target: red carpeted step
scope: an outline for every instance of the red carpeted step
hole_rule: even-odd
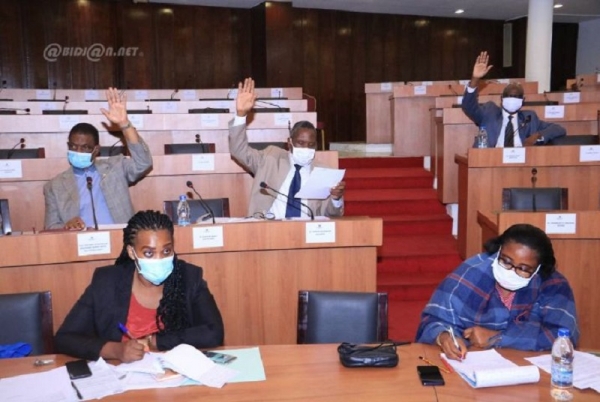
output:
[[[406,177],[434,177],[431,173],[422,168],[366,168],[364,169],[348,169],[345,174],[345,178],[371,178],[380,177],[378,178],[386,177],[393,178]]]
[[[377,177],[355,178],[351,178],[345,177],[344,180],[346,184],[346,189],[375,189],[398,188],[432,188],[433,182],[433,178],[428,175],[423,175],[421,176],[397,177]]]
[[[419,214],[439,214],[445,211],[444,207],[436,200],[420,200],[416,199],[414,200],[371,201],[357,202],[348,202],[345,206],[345,215],[350,216],[375,216],[412,213]]]
[[[386,157],[371,157],[367,158],[339,158],[339,167],[342,169],[348,169],[380,167],[386,168],[387,167],[423,167],[423,158],[421,157],[408,158]]]
[[[377,270],[378,274],[385,274],[389,273],[414,275],[426,272],[437,272],[442,274],[446,274],[450,272],[460,265],[463,262],[456,251],[451,253],[445,253],[426,255],[414,255],[406,256],[402,255],[396,256],[378,257]]]
[[[457,242],[451,234],[445,235],[430,235],[408,236],[386,236],[383,240],[383,244],[380,248],[378,255],[383,257],[404,256],[415,256],[449,254],[457,253]]]
[[[359,189],[347,189],[345,193],[344,198],[346,203],[370,201],[391,201],[414,200],[433,200],[437,202],[436,195],[436,191],[432,189],[421,189],[371,189],[367,190]]]
[[[421,300],[429,300],[433,292],[446,276],[445,273],[423,273],[416,275],[378,274],[377,279],[377,285],[378,291],[387,292],[389,299],[398,300],[416,301]]]
[[[414,340],[419,323],[421,313],[428,301],[405,301],[389,300],[388,311],[388,335],[390,339],[397,340]]]
[[[425,215],[409,215],[383,216],[383,236],[404,235],[423,235],[436,234],[443,235],[451,232],[452,226],[452,220],[447,214],[429,214]]]

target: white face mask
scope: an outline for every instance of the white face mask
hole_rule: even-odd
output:
[[[302,166],[306,166],[310,164],[313,160],[315,155],[315,149],[309,148],[302,148],[293,146],[292,153],[292,157],[295,164]]]
[[[502,106],[507,112],[511,114],[515,113],[521,108],[523,103],[523,99],[519,98],[509,97],[504,97],[506,98],[502,98]]]
[[[540,267],[540,264],[530,278],[525,278],[520,276],[516,273],[514,269],[506,269],[501,266],[498,261],[499,252],[492,264],[494,278],[502,288],[512,291],[515,291],[523,288],[527,286],[531,280],[537,273]]]

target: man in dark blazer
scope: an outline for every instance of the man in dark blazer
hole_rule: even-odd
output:
[[[149,148],[127,118],[125,94],[121,94],[114,88],[109,88],[106,94],[110,110],[100,109],[111,123],[119,125],[132,158],[119,155],[103,160],[96,160],[100,150],[98,129],[87,123],[79,123],[71,129],[68,139],[68,156],[71,167],[54,178],[44,186],[45,206],[45,229],[63,228],[80,230],[86,227],[94,227],[93,201],[95,209],[95,217],[98,224],[126,223],[133,216],[134,211],[129,192],[129,185],[138,180],[152,167],[152,158]]]
[[[489,57],[487,52],[482,52],[478,57],[474,66],[471,80],[466,88],[462,102],[462,110],[479,127],[485,126],[488,137],[488,147],[514,147],[529,146],[539,144],[545,144],[554,139],[566,135],[565,129],[557,124],[545,122],[539,119],[534,111],[521,111],[524,98],[523,88],[519,84],[513,83],[507,85],[502,94],[502,107],[498,106],[491,101],[479,106],[478,97],[478,86],[479,82],[493,66],[488,65]]]

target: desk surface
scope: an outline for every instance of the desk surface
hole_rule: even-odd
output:
[[[400,401],[484,401],[488,402],[551,401],[549,375],[542,371],[540,383],[483,389],[473,389],[455,373],[443,374],[447,385],[440,387],[425,387],[420,384],[416,370],[419,361],[418,356],[423,355],[435,362],[439,362],[439,349],[435,346],[419,344],[398,347],[400,362],[398,367],[390,369],[346,369],[338,362],[337,345],[279,345],[261,346],[260,351],[265,369],[267,381],[230,384],[221,389],[202,387],[190,387],[137,391],[133,391],[103,399],[107,401],[262,401]],[[0,378],[50,369],[56,367],[33,368],[34,358],[0,360]],[[529,364],[522,358],[537,355],[537,353],[508,350],[500,350],[501,354],[520,365]],[[574,390],[575,401],[598,401],[600,396],[592,391]],[[56,361],[59,366],[72,359],[65,356],[56,356]]]

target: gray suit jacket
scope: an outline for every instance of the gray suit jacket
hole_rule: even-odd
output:
[[[139,180],[152,166],[152,157],[146,143],[140,138],[140,142],[136,144],[127,144],[132,158],[127,158],[122,155],[114,156],[107,159],[97,160],[94,163],[101,177],[100,185],[110,213],[115,223],[126,223],[133,216],[134,211],[129,192],[129,184]],[[44,188],[45,206],[45,229],[52,229],[62,228],[71,219],[80,215],[79,195],[74,173],[71,167],[45,184]]]
[[[251,148],[248,144],[246,132],[246,125],[232,126],[233,120],[229,124],[229,146],[231,155],[254,175],[248,210],[248,216],[258,212],[264,212],[270,209],[277,195],[270,191],[260,188],[260,183],[264,181],[272,188],[279,189],[291,168],[289,160],[289,152],[276,146],[270,146],[261,151]],[[343,216],[343,206],[337,209],[332,202],[333,198],[329,197],[325,200],[309,200],[308,204],[316,216]]]

